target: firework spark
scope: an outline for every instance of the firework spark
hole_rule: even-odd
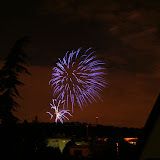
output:
[[[64,102],[64,101],[59,100],[57,106],[56,103],[55,105],[56,101],[54,98],[52,103],[50,103],[51,107],[51,109],[55,110],[54,111],[55,116],[56,114],[55,122],[57,123],[59,120],[62,124],[65,119],[69,120],[69,117],[68,119],[67,115],[72,116],[69,111],[70,110],[60,109],[59,108],[62,103],[63,106]],[[53,118],[53,114],[50,112],[45,112],[51,116],[51,120]]]
[[[105,63],[100,60],[98,60],[94,54],[94,51],[91,50],[91,48],[87,49],[84,53],[81,52],[81,48],[77,49],[79,50],[68,52],[65,55],[65,56],[56,63],[56,67],[53,68],[52,77],[52,78],[49,83],[53,88],[53,96],[57,98],[59,100],[65,100],[65,105],[66,107],[70,106],[72,107],[72,111],[73,113],[73,109],[76,104],[82,109],[83,105],[87,105],[87,104],[97,100],[97,98],[101,99],[99,94],[103,91],[102,90],[106,85],[107,84],[104,77],[105,73],[104,71],[105,69],[104,64]]]

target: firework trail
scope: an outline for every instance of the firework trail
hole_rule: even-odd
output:
[[[106,65],[102,61],[97,59],[90,47],[82,53],[81,48],[78,48],[80,49],[74,51],[68,52],[65,55],[65,56],[56,63],[56,67],[53,68],[52,77],[52,78],[49,82],[53,89],[53,97],[54,97],[59,100],[65,100],[64,105],[65,103],[65,107],[71,106],[72,108],[72,113],[74,108],[76,104],[82,109],[83,106],[93,102],[97,100],[97,98],[100,99],[100,94],[106,85],[105,76],[104,78],[105,72],[104,73],[105,68],[104,65]]]
[[[56,101],[55,99],[51,100],[54,102],[50,103],[51,107],[52,110],[53,108],[54,112],[54,113],[56,117],[55,116],[55,120],[56,124],[59,120],[62,124],[65,119],[69,120],[69,117],[68,119],[67,115],[72,116],[69,111],[70,110],[60,109],[59,110],[60,105],[65,103],[64,102],[64,101],[59,100],[57,106],[56,103],[55,105]],[[53,118],[53,114],[50,112],[45,112],[51,116],[51,120]]]

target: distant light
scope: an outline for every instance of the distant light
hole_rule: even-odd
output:
[[[126,137],[128,138],[124,138],[124,141],[128,142],[129,144],[136,145],[138,140],[138,138],[136,136],[135,138],[131,137]]]
[[[136,142],[129,142],[130,144],[135,145],[136,145]]]
[[[66,144],[67,143],[71,140],[69,139],[65,139],[65,140],[62,138],[63,139],[59,138],[50,138],[48,139],[47,140],[47,147],[58,148],[59,148],[62,153],[63,151],[63,150]]]

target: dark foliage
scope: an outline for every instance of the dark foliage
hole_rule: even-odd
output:
[[[17,87],[23,85],[23,84],[19,79],[19,74],[23,73],[30,74],[25,66],[27,63],[28,59],[24,51],[24,49],[25,45],[29,42],[28,37],[24,37],[18,40],[17,40],[11,51],[6,58],[3,66],[1,70],[0,71],[0,119],[2,124],[14,124],[19,120],[13,115],[13,111],[15,111],[18,105],[16,101],[16,97],[20,97]]]

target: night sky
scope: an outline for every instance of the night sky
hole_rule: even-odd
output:
[[[18,100],[21,107],[17,109],[16,115],[22,120],[26,119],[31,122],[37,116],[40,121],[50,121],[49,117],[46,113],[50,106],[49,106],[52,96],[51,89],[48,83],[51,77],[52,67],[56,64],[57,58],[61,58],[67,50],[77,49],[80,47],[87,48],[92,47],[96,52],[97,56],[103,59],[107,65],[107,74],[106,79],[109,84],[102,95],[103,102],[95,103],[86,107],[82,111],[78,108],[75,109],[74,116],[69,120],[92,123],[96,122],[96,115],[100,124],[132,127],[143,127],[144,124],[160,90],[160,28],[160,1],[158,0],[77,0],[13,0],[6,0],[0,3],[0,62],[2,67],[3,60],[9,52],[15,41],[24,36],[31,36],[31,41],[26,50],[30,60],[30,64],[28,68],[32,75],[30,76],[25,75],[20,78],[26,84],[18,90],[23,98]]]

